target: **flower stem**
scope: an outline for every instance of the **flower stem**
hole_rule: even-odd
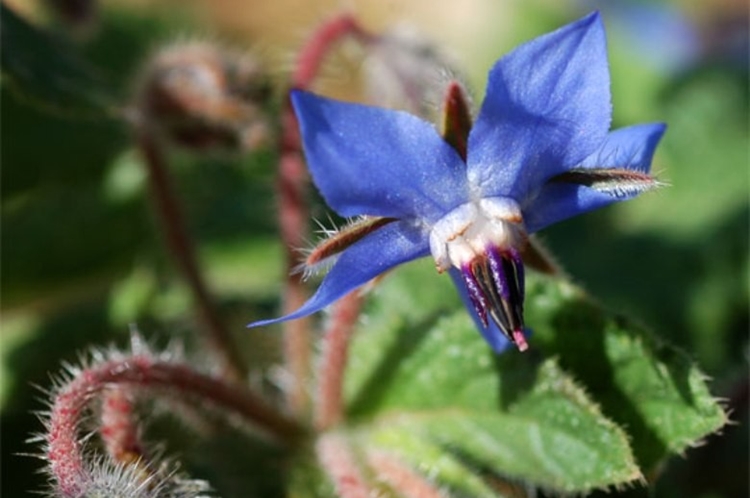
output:
[[[160,360],[148,355],[136,355],[129,357],[107,361],[83,371],[60,389],[55,397],[47,425],[46,444],[46,456],[58,493],[65,497],[83,496],[92,481],[88,468],[84,462],[82,443],[78,435],[78,426],[87,404],[106,389],[123,387],[127,389],[161,389],[188,399],[205,401],[221,409],[235,413],[284,442],[293,443],[304,431],[298,424],[282,415],[257,396],[245,389],[221,379],[196,372],[189,366]]]
[[[282,130],[279,146],[280,154],[277,183],[280,232],[286,251],[286,261],[287,279],[283,295],[282,314],[287,314],[299,308],[306,301],[307,293],[300,275],[293,272],[298,264],[298,249],[305,246],[309,210],[305,199],[308,182],[308,176],[303,158],[297,120],[288,97],[283,104],[281,120]],[[286,391],[287,404],[292,412],[300,415],[308,412],[310,408],[310,398],[306,383],[311,373],[311,340],[309,330],[309,321],[305,318],[284,323],[283,349],[286,368],[290,375],[291,380]],[[362,39],[368,38],[351,15],[345,14],[334,18],[323,24],[312,36],[302,49],[291,78],[291,88],[307,89],[319,72],[325,56],[338,41],[348,35],[355,35]]]
[[[399,496],[407,496],[413,498],[444,498],[444,494],[423,476],[404,464],[396,458],[383,452],[372,451],[368,453],[367,458],[369,464],[375,472],[378,477],[386,482],[396,491]]]
[[[100,419],[101,423],[99,431],[105,447],[110,457],[116,461],[127,464],[132,464],[145,457],[139,431],[135,418],[132,390],[126,387],[119,386],[104,390]]]
[[[366,32],[352,15],[344,13],[330,19],[318,28],[304,46],[298,57],[295,69],[292,76],[292,86],[296,88],[305,89],[309,87],[319,72],[325,57],[336,43],[348,36],[352,36],[365,43],[373,39],[373,36]]]
[[[177,197],[173,191],[163,150],[147,130],[141,129],[138,135],[138,143],[148,170],[150,187],[155,207],[168,250],[174,258],[180,271],[190,287],[198,309],[199,316],[208,334],[208,340],[220,362],[222,371],[227,377],[239,382],[244,381],[246,374],[246,367],[234,344],[230,334],[217,313],[199,267],[192,242],[188,234]]]
[[[367,498],[371,495],[369,488],[365,482],[355,458],[344,436],[334,433],[328,433],[321,436],[316,445],[316,452],[321,465],[333,483],[336,491],[336,496],[343,498]]]
[[[308,208],[305,199],[305,192],[307,184],[307,174],[302,157],[296,119],[291,108],[291,104],[287,101],[282,112],[282,121],[283,129],[280,146],[281,151],[277,182],[280,233],[286,252],[286,269],[287,279],[283,294],[282,314],[287,314],[298,308],[305,302],[307,295],[301,275],[294,273],[298,255],[296,251],[303,246],[307,229]],[[307,318],[284,322],[283,350],[285,364],[291,380],[285,391],[288,405],[293,414],[305,414],[309,408],[309,394],[304,383],[310,376],[310,345],[309,322]]]
[[[326,430],[341,422],[344,414],[343,399],[343,388],[344,372],[347,364],[349,343],[358,318],[362,302],[362,297],[359,291],[354,291],[338,301],[334,308],[330,322],[323,338],[323,348],[318,379],[318,388],[315,418],[315,427],[321,431]]]

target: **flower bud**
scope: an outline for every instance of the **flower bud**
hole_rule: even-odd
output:
[[[271,127],[264,108],[270,97],[270,85],[258,61],[252,56],[231,51],[206,42],[177,43],[159,51],[147,65],[141,78],[138,96],[138,108],[143,124],[173,143],[194,150],[253,150],[269,142]]]
[[[94,459],[89,465],[89,477],[82,488],[79,495],[83,498],[105,498],[109,497],[128,498],[207,498],[214,495],[207,482],[200,480],[194,480],[183,477],[178,471],[165,464],[158,474],[145,476],[142,470],[136,465],[123,465],[104,459]],[[56,493],[52,496],[68,497],[65,495]]]

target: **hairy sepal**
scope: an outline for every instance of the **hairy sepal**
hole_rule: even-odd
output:
[[[665,184],[647,173],[630,169],[614,168],[575,168],[555,176],[548,181],[552,183],[567,183],[585,186],[617,198],[630,197],[665,186]]]

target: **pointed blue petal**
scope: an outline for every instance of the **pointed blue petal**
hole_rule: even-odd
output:
[[[662,123],[646,123],[626,127],[615,130],[609,133],[604,142],[598,150],[586,158],[576,167],[591,168],[621,168],[630,169],[646,173],[650,171],[652,159],[656,148],[666,130],[666,125]]]
[[[301,91],[295,91],[291,96],[300,124],[305,153],[309,168],[315,183],[328,204],[343,217],[362,215],[393,217],[415,217],[433,222],[466,199],[466,186],[465,167],[459,155],[439,135],[432,125],[408,113],[332,100]]]
[[[469,297],[467,289],[459,270],[454,268],[449,270],[450,275],[455,285],[464,304],[478,329],[484,338],[494,351],[499,353],[504,351],[510,343],[510,342],[493,322],[489,319],[489,325],[485,327],[478,315]]]
[[[622,200],[626,200],[636,196],[636,191],[617,196],[580,185],[560,183],[549,183],[541,188],[538,195],[531,195],[533,199],[528,207],[522,207],[526,228],[529,234],[535,232],[549,225],[563,220]],[[645,173],[649,171],[655,149],[666,129],[665,124],[656,123],[631,126],[611,132],[600,149],[582,161],[578,168],[613,168],[628,169]]]
[[[539,186],[548,178],[577,164],[598,148],[606,136],[611,118],[610,85],[604,28],[597,12],[584,18],[522,45],[498,61],[490,72],[485,99],[469,138],[467,159],[469,182],[483,196],[509,196],[520,202],[528,191]]]
[[[299,309],[283,317],[255,322],[248,326],[253,327],[262,326],[303,317],[319,311],[348,293],[395,266],[429,254],[429,245],[427,232],[422,228],[405,221],[399,221],[384,226],[356,243],[344,251],[326,276],[313,296]]]

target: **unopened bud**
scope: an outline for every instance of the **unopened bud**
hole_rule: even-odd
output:
[[[88,478],[77,496],[84,498],[206,498],[210,496],[215,496],[207,482],[199,480],[192,480],[184,477],[175,469],[166,464],[158,473],[145,477],[141,469],[136,465],[125,465],[102,459],[94,459],[88,470]],[[67,497],[68,495],[58,493],[53,490],[53,496]]]
[[[142,77],[138,97],[138,108],[142,122],[175,144],[195,150],[227,149],[232,150],[252,150],[268,143],[272,135],[268,116],[264,109],[270,96],[270,84],[258,61],[252,56],[224,49],[216,45],[204,42],[193,42],[172,45],[158,52],[148,64]]]

